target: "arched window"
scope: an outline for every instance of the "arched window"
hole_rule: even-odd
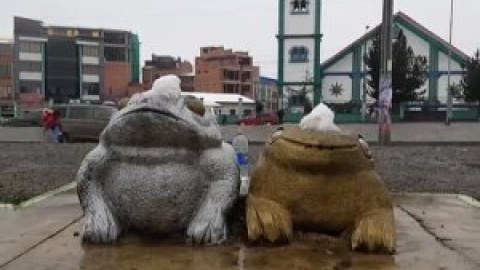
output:
[[[290,57],[290,62],[293,63],[305,63],[309,61],[308,59],[309,51],[307,47],[303,46],[294,46],[290,49],[289,53]]]
[[[309,12],[309,1],[307,0],[294,0],[292,1],[291,2],[292,9],[291,13],[294,14],[305,14]]]

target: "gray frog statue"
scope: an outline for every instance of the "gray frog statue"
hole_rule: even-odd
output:
[[[85,223],[83,231],[83,241],[94,243],[111,243],[116,241],[124,231],[130,228],[158,234],[169,234],[186,233],[188,241],[198,244],[219,244],[227,238],[226,215],[237,196],[239,185],[239,176],[233,148],[222,140],[221,134],[216,123],[191,111],[185,104],[180,94],[180,81],[177,76],[169,75],[160,78],[155,81],[151,90],[133,96],[127,106],[114,115],[101,135],[98,146],[86,156],[77,174],[79,200],[85,214]]]

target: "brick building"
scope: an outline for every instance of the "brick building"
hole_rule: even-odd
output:
[[[14,116],[14,103],[13,80],[13,40],[4,39],[0,39],[0,116]]]
[[[100,102],[119,99],[127,94],[130,84],[139,82],[140,67],[139,62],[139,44],[138,36],[127,31],[95,28],[85,28],[61,26],[47,26],[41,21],[26,18],[14,17],[14,78],[15,92],[19,94],[21,109],[27,110],[39,102],[42,107],[44,102],[49,101],[60,103],[75,101]]]
[[[239,94],[253,99],[255,95],[255,89],[259,82],[259,66],[253,66],[253,58],[246,52],[240,52],[222,47],[204,47],[200,49],[200,56],[195,58],[195,92],[220,93]]]
[[[162,76],[170,74],[174,74],[178,76],[181,80],[181,88],[183,92],[194,92],[194,82],[193,67],[191,63],[185,60],[182,61],[181,57],[176,58],[171,56],[166,56],[152,55],[152,59],[145,61],[145,65],[142,70],[143,70],[143,82],[146,87],[150,88],[154,80]]]

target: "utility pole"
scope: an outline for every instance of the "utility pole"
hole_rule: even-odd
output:
[[[452,117],[452,108],[451,77],[451,73],[452,51],[452,35],[453,23],[454,1],[452,0],[450,2],[450,14],[449,31],[449,35],[448,64],[447,85],[447,97],[446,116],[445,123],[446,125],[450,125]]]
[[[387,145],[390,141],[390,133],[391,119],[390,112],[392,105],[392,46],[393,12],[394,0],[383,0],[383,11],[381,31],[381,52],[380,75],[379,87],[378,108],[379,137],[378,139],[379,145]]]
[[[363,71],[362,78],[363,89],[362,96],[362,107],[361,113],[362,117],[362,121],[366,121],[367,105],[367,90],[366,71],[366,66],[364,58],[366,56],[367,52],[367,41],[369,40],[365,40],[365,42],[363,46],[362,59],[362,73]],[[368,24],[365,29],[365,34],[367,34],[369,29],[369,28]]]

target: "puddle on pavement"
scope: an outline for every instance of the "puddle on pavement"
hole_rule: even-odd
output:
[[[84,246],[84,255],[81,261],[79,269],[94,270],[116,269],[121,270],[142,270],[157,269],[180,270],[229,270],[233,269],[240,270],[294,270],[367,269],[379,269],[386,270],[395,269],[393,256],[381,255],[352,254],[348,250],[346,243],[338,239],[325,236],[318,236],[312,238],[297,240],[288,246],[268,247],[248,247],[242,244],[210,247],[190,247],[180,244],[163,244],[138,238],[130,237],[117,246]]]

